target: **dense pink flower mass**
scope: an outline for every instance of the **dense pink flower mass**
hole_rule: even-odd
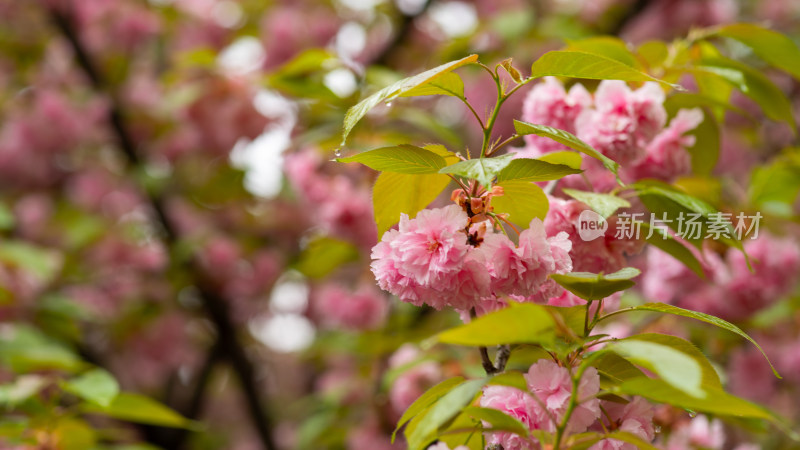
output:
[[[790,238],[776,238],[763,232],[755,239],[749,239],[744,242],[744,248],[750,257],[753,271],[748,268],[744,255],[737,250],[729,249],[724,259],[708,249],[701,254],[694,252],[703,265],[707,280],[703,280],[692,272],[687,267],[670,256],[655,248],[649,249],[647,266],[642,285],[645,295],[655,300],[672,303],[685,308],[696,310],[732,320],[742,319],[767,306],[789,293],[796,284],[796,275],[800,267],[800,247]]]
[[[646,82],[642,88],[632,91],[624,81],[608,80],[601,82],[595,94],[595,108],[583,111],[576,121],[577,136],[605,155],[623,165],[637,162],[645,157],[647,143],[659,133],[666,122],[666,112],[663,106],[665,95],[661,88],[655,83]]]
[[[419,306],[425,303],[437,309],[450,306],[460,309],[469,309],[482,299],[490,296],[489,277],[469,245],[463,229],[468,223],[467,214],[455,204],[444,208],[423,210],[413,220],[404,214],[401,218],[398,229],[386,232],[381,241],[372,250],[372,270],[380,287],[396,295],[402,300]]]
[[[437,309],[449,306],[464,312],[478,306],[481,311],[496,309],[495,296],[507,295],[544,300],[561,292],[555,283],[548,279],[549,274],[570,272],[572,264],[568,254],[571,245],[565,233],[548,238],[541,221],[535,218],[526,230],[521,233],[518,247],[502,233],[487,232],[478,247],[469,246],[464,228],[470,223],[467,215],[459,206],[451,205],[444,208],[421,211],[414,220],[402,215],[398,229],[386,232],[381,241],[372,251],[372,269],[380,287],[415,305],[427,304]]]
[[[703,120],[702,110],[697,108],[688,110],[680,110],[667,127],[662,131],[647,145],[645,158],[626,171],[624,177],[631,181],[646,178],[653,178],[665,181],[671,181],[679,176],[689,174],[691,170],[691,157],[686,149],[695,144],[695,137],[685,134],[698,126]]]
[[[486,386],[480,401],[480,406],[499,410],[517,419],[531,430],[540,430],[554,432],[566,413],[572,392],[572,381],[568,370],[552,361],[543,359],[532,365],[525,377],[528,388],[527,392],[509,386]],[[599,376],[595,368],[589,368],[581,378],[578,389],[578,403],[571,416],[566,430],[571,433],[583,432],[600,417],[599,399],[592,398],[599,390]],[[509,432],[487,432],[487,443],[502,445],[506,450],[518,449],[525,450],[538,448],[533,439],[526,439]]]
[[[562,232],[548,239],[542,221],[535,218],[527,229],[519,235],[519,245],[515,246],[505,235],[497,233],[486,236],[479,250],[485,255],[488,270],[492,277],[492,288],[494,293],[526,297],[539,297],[544,300],[552,296],[552,282],[547,280],[551,273],[566,273],[572,271],[572,262],[568,255],[572,245],[566,234]]]
[[[604,235],[589,241],[585,241],[580,237],[578,228],[580,213],[589,209],[586,205],[576,200],[566,200],[550,197],[550,210],[544,222],[544,226],[548,235],[555,235],[563,232],[568,236],[572,245],[569,253],[573,263],[572,271],[579,271],[612,273],[628,265],[627,256],[639,253],[644,245],[642,241],[635,239],[614,237],[617,233],[616,220],[613,216],[608,219],[608,227]]]
[[[536,85],[527,96],[523,105],[522,120],[529,123],[545,125],[570,132],[575,133],[575,121],[580,113],[592,104],[592,97],[582,84],[577,83],[567,92],[561,82],[553,77],[546,77],[543,82]],[[533,135],[525,135],[524,139],[528,146],[525,153],[534,156],[553,151],[564,149],[564,146],[549,138]]]
[[[602,81],[593,97],[581,84],[574,84],[568,93],[556,78],[547,78],[544,82],[535,86],[526,99],[522,114],[523,121],[546,125],[573,133],[602,153],[621,164],[620,176],[626,183],[645,178],[654,178],[669,182],[691,171],[691,158],[686,148],[693,146],[696,138],[686,134],[702,123],[703,115],[701,109],[679,110],[666,129],[667,116],[663,104],[666,95],[656,83],[645,83],[640,89],[632,90],[623,81]],[[614,176],[596,160],[587,157],[583,164],[584,174],[566,177],[559,185],[583,190],[608,191],[617,185]],[[516,153],[521,156],[535,157],[548,152],[564,149],[562,145],[548,138],[530,135],[525,137],[527,146]]]

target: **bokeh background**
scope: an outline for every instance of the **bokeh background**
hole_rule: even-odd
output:
[[[451,349],[408,346],[459,320],[456,315],[403,305],[377,289],[369,267],[369,250],[377,242],[370,191],[376,173],[359,166],[332,163],[346,109],[365,95],[402,77],[475,52],[490,65],[510,57],[523,69],[542,53],[583,37],[610,34],[636,46],[652,39],[672,40],[696,28],[743,21],[762,23],[800,40],[800,2],[793,0],[331,0],[0,0],[0,407],[0,448],[234,449],[287,448],[393,449],[387,438],[404,408],[429,386],[462,369],[458,359],[477,358]],[[798,423],[800,398],[800,355],[797,230],[800,157],[791,128],[764,120],[743,95],[732,102],[753,115],[728,114],[721,126],[720,157],[713,176],[688,177],[684,184],[711,201],[765,214],[763,225],[778,238],[754,249],[764,261],[754,276],[738,273],[736,257],[720,255],[743,280],[744,306],[721,310],[759,339],[786,377],[777,381],[756,351],[732,337],[663,320],[636,326],[688,336],[727,371],[733,392],[771,406]],[[438,142],[452,149],[480,146],[481,134],[456,98],[425,97],[378,108],[355,131],[344,154],[399,142]],[[195,421],[187,428],[161,427],[165,423],[119,413],[120,421],[85,413],[59,386],[89,367],[100,367],[114,375],[123,391],[142,394]],[[744,424],[708,423],[704,430],[689,429],[678,414],[665,408],[657,419],[668,430],[690,436],[675,448],[734,448]],[[690,277],[678,268],[669,274],[652,273],[651,290],[682,306],[704,309],[712,296],[731,297],[711,280],[693,279],[666,293],[658,280]],[[493,81],[468,67],[462,71],[468,99],[482,112],[494,104]],[[508,136],[522,109],[525,89],[505,104],[496,133]],[[799,109],[798,81],[763,68]],[[790,448],[783,438],[749,423],[765,448]],[[668,267],[671,262],[644,254],[636,264]],[[746,59],[748,49],[731,44],[730,50]]]

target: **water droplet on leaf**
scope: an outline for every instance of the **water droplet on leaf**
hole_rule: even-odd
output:
[[[391,107],[392,106],[392,102],[390,101],[386,103],[387,108],[388,107]]]
[[[693,411],[690,411],[689,413],[689,417],[691,418],[695,418],[697,415],[697,413]]]
[[[341,147],[337,147],[334,152],[334,156],[337,158],[340,158],[342,155],[342,151]]]
[[[659,434],[657,433],[661,433],[661,426],[657,425],[654,428],[654,433]]]

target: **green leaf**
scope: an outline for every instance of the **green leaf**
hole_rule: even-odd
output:
[[[55,441],[58,442],[57,447],[60,450],[83,450],[95,447],[97,440],[96,433],[85,421],[69,417],[61,417],[56,423],[52,431]]]
[[[772,81],[759,71],[739,62],[724,58],[711,58],[703,60],[696,70],[716,74],[734,86],[758,104],[770,119],[786,122],[797,132],[793,116],[791,103],[787,97]]]
[[[461,161],[443,168],[438,171],[442,174],[452,174],[467,178],[476,180],[484,186],[489,187],[494,179],[505,167],[509,165],[515,155],[508,154],[490,158],[479,158]]]
[[[590,79],[599,79],[618,80],[639,82],[650,81],[658,82],[668,86],[674,86],[664,81],[654,78],[647,74],[609,57],[580,51],[551,51],[543,55],[533,63],[531,77],[536,78],[547,76],[555,76]]]
[[[679,233],[681,237],[690,242],[699,248],[702,241],[707,234],[710,224],[715,224],[727,232],[728,237],[722,235],[720,240],[726,244],[735,247],[744,253],[742,245],[736,238],[734,229],[732,224],[721,216],[711,216],[719,213],[716,209],[702,200],[690,195],[664,183],[653,180],[638,182],[635,186],[637,194],[649,211],[655,214],[659,220],[665,215],[669,221],[668,226]],[[698,214],[699,233],[695,233],[694,230],[680,230],[681,224],[678,220],[682,213],[687,223],[692,214]],[[690,231],[693,235],[686,235]],[[688,223],[684,226],[689,229]]]
[[[613,351],[634,364],[644,367],[658,375],[666,382],[672,386],[694,397],[705,398],[706,396],[702,386],[702,372],[698,363],[693,359],[680,351],[659,343],[642,340],[634,338],[615,341],[607,345],[604,350]]]
[[[12,210],[4,203],[0,203],[0,230],[9,230],[13,228],[16,221]]]
[[[549,208],[549,201],[543,190],[538,186],[527,181],[500,181],[498,185],[502,187],[504,191],[503,196],[492,196],[491,202],[495,212],[506,213],[510,214],[508,219],[524,229],[528,227],[530,223],[535,217],[544,220]]]
[[[443,75],[464,65],[473,63],[477,61],[477,55],[471,55],[460,60],[452,61],[416,75],[398,81],[387,87],[382,89],[368,97],[349,109],[345,116],[343,128],[343,134],[341,145],[344,146],[349,134],[355,126],[366,114],[370,110],[382,102],[392,99],[419,86],[432,82]]]
[[[750,179],[748,194],[751,203],[763,211],[767,209],[771,213],[789,217],[794,215],[793,207],[800,193],[800,153],[796,148],[793,152],[780,157],[766,165],[754,168]]]
[[[800,49],[790,38],[780,33],[751,24],[741,23],[723,26],[718,32],[722,36],[734,39],[751,48],[753,52],[769,64],[786,71],[800,81]]]
[[[5,241],[0,244],[0,261],[1,261],[13,267],[17,267],[37,277],[42,281],[46,282],[53,278],[57,274],[61,267],[62,263],[62,258],[60,254],[55,251],[39,247],[20,241]]]
[[[611,194],[606,194],[582,191],[571,189],[562,189],[563,192],[575,199],[585,204],[591,209],[606,219],[615,213],[617,209],[631,207],[630,203],[626,200]]]
[[[115,397],[107,407],[90,404],[85,404],[83,408],[86,412],[106,415],[121,420],[144,424],[168,427],[185,428],[195,427],[193,423],[176,412],[160,403],[143,395],[123,392]]]
[[[518,420],[496,409],[470,406],[464,409],[464,412],[470,416],[489,423],[492,428],[484,428],[484,431],[508,431],[523,437],[527,438],[529,434],[527,427]]]
[[[684,264],[691,270],[701,278],[706,278],[701,264],[695,255],[682,243],[675,239],[661,227],[656,227],[652,228],[652,235],[650,232],[651,228],[649,223],[643,222],[639,222],[640,226],[648,233],[644,236],[651,236],[645,238],[648,243],[658,248]]]
[[[550,277],[563,287],[574,294],[585,300],[598,300],[603,299],[619,291],[623,291],[635,285],[630,279],[638,276],[641,272],[637,269],[630,267],[626,267],[614,273],[606,275],[586,272],[574,272],[566,274],[552,274]]]
[[[470,404],[480,390],[486,384],[486,379],[476,379],[467,381],[454,388],[436,401],[424,415],[418,425],[408,437],[409,445],[412,448],[419,448],[433,440],[433,434],[436,430],[458,414],[464,407]]]
[[[423,148],[404,144],[396,146],[380,148],[360,153],[349,157],[336,159],[336,161],[345,163],[354,162],[361,163],[375,170],[388,172],[408,174],[433,174],[446,165],[445,159],[441,156]]]
[[[409,406],[398,421],[397,425],[392,435],[392,442],[393,444],[397,432],[401,427],[414,417],[421,413],[432,404],[455,387],[463,382],[463,377],[453,377],[445,380],[437,384],[426,391]]]
[[[622,310],[603,317],[600,320],[618,313],[636,311],[649,311],[660,312],[685,317],[691,318],[705,322],[734,333],[744,338],[756,346],[770,365],[774,374],[777,378],[781,377],[759,344],[737,326],[717,317],[704,313],[693,311],[662,303],[647,303],[642,305]]]
[[[384,172],[379,175],[373,187],[373,209],[379,237],[399,221],[401,213],[407,214],[411,217],[434,201],[450,182],[450,178],[443,174],[413,175]]]
[[[722,390],[723,388],[718,373],[704,354],[692,343],[679,337],[670,335],[653,333],[637,334],[631,338],[640,341],[645,341],[667,346],[684,354],[692,358],[700,367],[702,374],[702,386],[705,388],[710,387]]]
[[[670,51],[666,43],[662,41],[655,40],[653,41],[648,41],[640,45],[637,50],[638,56],[645,61],[647,66],[651,68],[660,67],[668,57]]]
[[[14,325],[0,334],[0,363],[10,368],[16,373],[24,373],[41,370],[61,370],[69,372],[75,372],[87,366],[74,352],[60,343],[46,336],[34,328],[22,325]]]
[[[30,374],[20,376],[10,383],[0,385],[0,406],[13,407],[38,394],[47,384],[47,380],[42,376]]]
[[[570,133],[566,131],[542,125],[532,124],[515,120],[514,124],[517,134],[522,135],[528,135],[532,134],[549,138],[561,144],[592,157],[602,162],[605,167],[616,175],[619,167],[619,164],[599,152],[586,143]]]
[[[630,67],[635,67],[636,63],[636,59],[627,46],[625,42],[618,38],[607,36],[600,36],[577,40],[568,40],[568,46],[565,50],[588,53],[605,57],[619,62]]]
[[[562,178],[568,175],[581,173],[582,171],[563,164],[555,164],[540,159],[518,158],[511,161],[497,176],[498,183],[512,180],[521,181],[536,182],[554,180]],[[570,152],[571,155],[577,155]]]
[[[352,244],[348,242],[336,239],[325,237],[318,237],[307,244],[293,268],[310,278],[316,279],[323,278],[335,270],[342,265],[357,260],[359,255],[358,249]]]
[[[593,359],[592,366],[596,367],[601,378],[601,389],[608,390],[612,386],[616,386],[627,380],[639,377],[645,377],[644,373],[629,361],[614,353],[608,352],[597,352],[598,356]]]
[[[116,380],[111,374],[100,368],[94,369],[71,380],[64,382],[64,389],[88,401],[96,404],[102,407],[108,407],[114,399],[119,393],[119,386]]]
[[[525,303],[500,310],[480,317],[467,324],[443,332],[438,335],[439,342],[459,345],[474,346],[487,346],[517,343],[547,343],[552,341],[555,336],[554,331],[555,324],[552,318],[545,308],[539,305]]]
[[[565,165],[576,170],[581,170],[582,158],[579,153],[568,151],[557,151],[555,152],[546,153],[536,158],[539,160],[555,164]]]
[[[464,85],[460,76],[452,72],[448,72],[425,84],[420,85],[399,95],[401,97],[425,96],[432,95],[441,95],[452,96],[460,98],[464,98]]]
[[[638,395],[656,402],[669,404],[694,411],[740,417],[748,417],[772,420],[778,420],[775,416],[764,408],[720,390],[707,389],[705,398],[692,397],[662,380],[643,377],[626,381],[611,391],[632,395]]]

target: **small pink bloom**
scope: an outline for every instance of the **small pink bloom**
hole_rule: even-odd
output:
[[[697,108],[688,110],[680,110],[669,126],[660,133],[647,145],[645,159],[628,169],[623,168],[623,177],[629,180],[630,182],[645,178],[653,178],[670,182],[679,176],[689,174],[691,170],[691,158],[687,149],[695,144],[695,137],[685,133],[696,128],[703,120],[702,110]]]
[[[655,436],[653,421],[654,407],[641,397],[635,397],[628,403],[623,405],[618,403],[603,401],[602,405],[612,423],[604,423],[606,429],[617,430],[630,433],[638,437],[647,442],[651,442]],[[591,446],[589,450],[637,450],[635,445],[614,439],[605,439]]]
[[[656,83],[646,83],[636,91],[632,91],[624,81],[606,80],[601,82],[595,94],[595,109],[587,109],[579,115],[576,121],[577,136],[605,155],[623,165],[638,162],[645,157],[647,144],[660,132],[666,121],[666,112],[663,107],[664,93]]]
[[[722,422],[717,419],[710,420],[704,415],[698,415],[694,419],[673,431],[667,443],[666,450],[684,450],[691,447],[700,447],[706,449],[715,450],[722,449],[725,442],[726,438]]]
[[[442,380],[443,376],[439,364],[434,361],[423,360],[420,351],[414,346],[410,344],[404,344],[390,357],[389,366],[392,370],[408,365],[407,370],[398,376],[392,386],[389,393],[390,405],[398,417],[418,398],[429,388]]]
[[[314,307],[316,314],[322,322],[328,326],[354,330],[362,330],[375,329],[383,323],[388,312],[388,301],[378,289],[371,285],[362,285],[355,292],[351,292],[334,283],[329,283],[322,286],[313,296]]]
[[[525,377],[530,392],[539,399],[554,416],[559,421],[564,417],[569,403],[569,399],[573,395],[571,377],[569,371],[552,361],[543,359],[531,366]],[[569,422],[568,431],[573,432],[583,432],[600,416],[599,399],[592,398],[599,390],[599,376],[596,369],[590,368],[583,374],[578,387],[578,405],[574,410]],[[550,419],[539,424],[539,428],[551,432],[555,431],[555,427]]]
[[[550,420],[533,397],[528,393],[512,387],[491,385],[483,388],[483,394],[480,399],[480,406],[495,409],[515,418],[530,429],[543,429],[543,422]],[[531,450],[537,448],[532,440],[523,438],[513,432],[497,432],[486,433],[487,444],[501,444],[504,450]]]
[[[523,105],[522,120],[529,123],[545,125],[575,134],[575,120],[581,112],[592,104],[591,94],[580,83],[574,84],[567,93],[560,81],[554,77],[546,77],[543,82],[538,83],[528,94]],[[525,153],[531,156],[536,156],[549,152],[564,149],[564,146],[551,139],[534,135],[526,135],[524,138],[527,144]]]

